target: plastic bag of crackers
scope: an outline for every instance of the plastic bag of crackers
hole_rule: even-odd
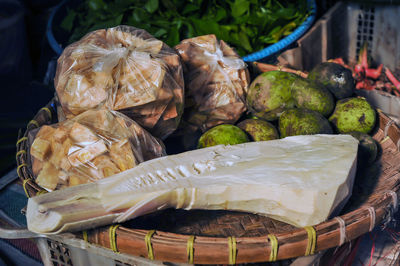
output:
[[[161,140],[156,139],[136,123],[121,113],[104,109],[87,111],[73,118],[50,126],[46,125],[32,132],[29,138],[31,144],[29,154],[32,164],[31,168],[37,184],[45,189],[50,191],[95,181],[118,173],[131,168],[144,161],[165,155],[165,150]]]
[[[205,35],[181,41],[175,48],[181,56],[184,68],[185,86],[185,107],[184,120],[194,131],[199,129],[203,132],[210,128],[219,124],[229,123],[231,124],[235,123],[246,109],[245,104],[245,95],[250,82],[249,72],[245,63],[230,46],[223,41],[217,39],[215,35]]]
[[[183,111],[183,95],[184,85],[182,67],[179,55],[172,49],[161,41],[156,39],[144,30],[128,26],[118,26],[113,28],[96,30],[86,35],[80,40],[66,47],[58,61],[55,79],[55,86],[58,98],[66,118],[69,119],[87,110],[102,106],[106,106],[110,109],[122,112],[142,126],[155,136],[164,139],[177,128]]]

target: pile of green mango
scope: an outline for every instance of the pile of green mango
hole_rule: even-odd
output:
[[[198,148],[206,147],[221,144],[236,144],[251,141],[264,141],[296,135],[327,134],[350,134],[360,141],[360,149],[368,162],[375,160],[377,152],[376,142],[368,135],[374,128],[377,120],[375,110],[363,97],[353,97],[354,82],[351,71],[338,64],[327,62],[316,66],[309,74],[307,79],[292,73],[280,71],[271,71],[262,73],[253,80],[248,90],[246,100],[248,112],[247,118],[235,125],[219,125],[205,132],[199,139]]]

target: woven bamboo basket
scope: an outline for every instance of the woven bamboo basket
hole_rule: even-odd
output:
[[[91,243],[105,247],[117,252],[163,261],[178,263],[221,264],[264,262],[294,258],[311,254],[341,245],[371,231],[374,227],[390,220],[397,207],[397,196],[400,186],[400,130],[393,120],[378,110],[378,124],[372,136],[380,145],[380,157],[374,164],[358,168],[352,196],[341,215],[311,227],[299,228],[265,217],[253,214],[225,211],[200,211],[166,210],[141,217],[120,225],[114,225],[77,233],[77,237],[82,238]],[[26,131],[17,142],[17,169],[27,196],[31,197],[44,191],[34,181],[27,159],[27,136],[30,131],[42,125],[57,122],[54,100],[40,110],[33,120],[28,123]],[[306,77],[305,73],[270,65],[256,64],[260,71],[278,70],[293,72]]]

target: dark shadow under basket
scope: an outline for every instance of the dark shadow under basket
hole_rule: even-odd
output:
[[[381,145],[380,157],[374,164],[357,169],[357,174],[352,196],[342,215],[311,227],[299,228],[265,217],[252,214],[224,211],[197,211],[167,210],[135,219],[122,225],[97,228],[76,235],[92,243],[123,253],[164,261],[180,263],[219,264],[261,262],[293,258],[339,246],[368,232],[381,223],[389,220],[397,209],[397,195],[400,183],[400,154],[399,150],[400,128],[388,117],[379,111],[379,126],[372,137]],[[18,174],[22,181],[27,195],[32,197],[43,190],[34,183],[27,159],[27,136],[29,131],[41,125],[52,123],[55,116],[54,104],[52,100],[46,107],[41,109],[27,127],[25,134],[17,143],[17,154]],[[274,66],[257,64],[262,71],[277,70],[287,71]]]

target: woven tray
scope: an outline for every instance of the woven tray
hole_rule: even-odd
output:
[[[378,125],[372,136],[381,144],[380,157],[374,164],[358,168],[352,196],[341,215],[312,227],[299,228],[265,217],[252,214],[224,211],[197,211],[167,210],[137,218],[127,223],[99,228],[77,234],[78,237],[118,252],[146,257],[157,260],[180,263],[218,264],[262,262],[288,259],[306,255],[341,245],[370,231],[376,226],[389,220],[397,209],[397,194],[400,187],[400,154],[399,149],[400,130],[390,118],[378,111],[379,116]],[[24,135],[17,141],[17,170],[27,196],[31,197],[44,191],[34,182],[27,158],[27,136],[30,130],[42,125],[55,122],[56,113],[53,100],[46,107],[42,108],[28,125]],[[256,64],[261,71],[279,70],[288,71],[288,69],[262,64]],[[307,74],[296,72],[302,76]]]

